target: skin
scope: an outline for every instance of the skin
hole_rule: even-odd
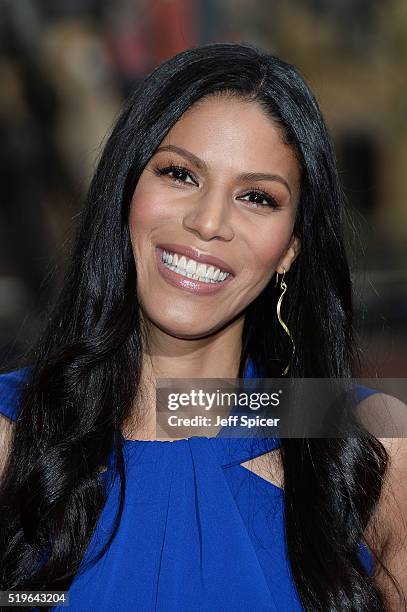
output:
[[[149,349],[145,356],[142,377],[144,389],[143,410],[147,415],[143,439],[155,439],[155,377],[182,378],[237,378],[245,309],[264,289],[275,273],[288,273],[300,250],[300,240],[292,233],[300,194],[301,169],[292,147],[285,144],[280,130],[257,103],[219,96],[200,99],[177,122],[162,141],[141,175],[131,201],[129,227],[137,274],[138,297],[149,338]],[[190,246],[219,257],[231,265],[235,272],[235,278],[217,294],[200,296],[170,285],[158,272],[154,251],[155,245],[164,242],[172,242]],[[205,162],[206,168],[199,168],[179,152],[158,150],[169,145],[184,149]],[[238,179],[243,172],[278,174],[279,179],[255,181]],[[155,170],[166,167],[171,163],[184,167],[187,172],[173,172],[160,176]],[[254,187],[275,199],[279,209],[269,207],[263,197],[252,193]],[[128,431],[135,435],[134,423],[128,423]]]

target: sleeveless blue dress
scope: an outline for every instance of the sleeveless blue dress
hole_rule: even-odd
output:
[[[196,437],[172,441],[144,441],[123,439],[126,475],[126,498],[119,530],[108,551],[93,567],[85,568],[76,575],[69,590],[69,607],[55,606],[52,610],[82,612],[196,612],[297,612],[303,610],[294,585],[286,549],[284,530],[284,491],[240,464],[280,446],[280,438],[258,438]],[[108,469],[100,474],[108,489],[108,497],[82,563],[82,567],[101,547],[110,533],[119,499],[120,482],[111,478],[113,459],[111,455],[107,462]],[[18,409],[18,384],[25,375],[25,369],[0,375],[0,413],[16,420]],[[374,568],[373,558],[367,547],[361,542],[359,549],[360,559],[370,574]],[[355,384],[357,402],[377,391]],[[245,371],[245,378],[254,378],[251,361]]]

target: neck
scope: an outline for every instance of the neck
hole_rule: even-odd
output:
[[[244,317],[242,316],[223,329],[207,337],[195,339],[181,338],[176,338],[155,327],[150,326],[148,336],[148,347],[144,355],[138,397],[134,404],[132,412],[124,428],[123,435],[128,438],[139,439],[156,439],[156,378],[171,378],[175,379],[186,378],[237,378],[241,354]]]

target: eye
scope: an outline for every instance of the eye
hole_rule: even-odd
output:
[[[197,185],[196,181],[192,174],[184,167],[173,164],[171,164],[165,167],[157,167],[155,170],[156,174],[160,176],[168,175],[173,182]],[[187,178],[191,179],[189,182]]]
[[[253,189],[253,190],[249,192],[244,196],[242,196],[242,199],[249,197],[249,201],[258,205],[252,208],[263,207],[270,207],[276,209],[280,208],[277,202],[273,197],[266,193],[257,189]]]

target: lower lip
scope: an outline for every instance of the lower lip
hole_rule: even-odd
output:
[[[158,267],[160,273],[168,283],[192,293],[200,295],[207,295],[217,293],[223,289],[234,277],[231,273],[224,281],[217,283],[206,283],[178,274],[167,267],[164,263],[161,257],[163,250],[157,247],[155,249]]]

